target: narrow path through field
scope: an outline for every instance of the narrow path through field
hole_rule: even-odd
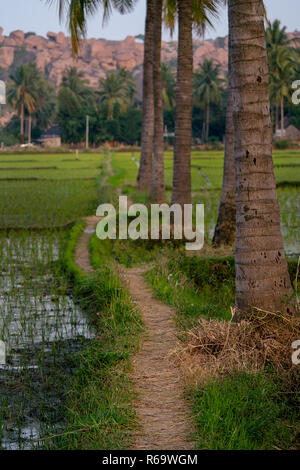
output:
[[[141,423],[141,431],[137,432],[135,439],[134,450],[152,450],[156,449],[165,450],[192,450],[194,446],[188,437],[191,432],[191,428],[186,403],[184,399],[179,370],[169,354],[176,345],[176,328],[174,322],[175,313],[172,309],[154,298],[151,288],[146,283],[143,275],[149,267],[122,270],[130,293],[138,308],[141,312],[146,331],[140,350],[136,355],[133,361],[134,369],[133,378],[139,393],[139,399],[135,407]]]
[[[75,261],[78,267],[86,274],[92,273],[93,269],[90,262],[89,243],[91,239],[95,232],[97,224],[101,218],[94,216],[90,216],[83,219],[86,223],[86,226],[78,241],[75,252]]]
[[[144,273],[150,268],[148,266],[129,269],[121,268],[121,274],[122,280],[126,285],[133,300],[141,313],[146,332],[139,351],[133,359],[134,370],[132,378],[136,385],[139,397],[135,407],[141,426],[140,430],[135,433],[133,450],[191,450],[195,447],[189,438],[191,427],[186,404],[183,395],[179,368],[170,356],[170,352],[176,347],[176,327],[174,321],[175,314],[174,310],[156,299],[151,289],[145,282]],[[76,248],[75,259],[78,266],[87,274],[93,269],[90,263],[89,248],[89,242],[94,232],[99,218],[92,216],[85,219],[86,227],[80,238]],[[111,169],[109,157],[108,169]]]
[[[78,267],[86,274],[91,273],[93,269],[90,262],[89,243],[91,239],[95,232],[98,221],[99,222],[100,218],[96,216],[90,216],[83,218],[86,224],[84,231],[81,235],[76,247],[75,254],[75,261]],[[103,178],[102,183],[103,187],[106,184],[107,180],[113,173],[111,163],[111,153],[109,153],[106,162],[107,167],[106,170],[106,176]]]

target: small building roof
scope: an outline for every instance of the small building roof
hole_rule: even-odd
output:
[[[55,124],[49,128],[41,135],[41,139],[44,139],[61,137],[62,133],[62,132],[59,126]]]

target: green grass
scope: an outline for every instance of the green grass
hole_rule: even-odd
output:
[[[297,447],[296,436],[299,426],[299,399],[297,384],[295,397],[281,376],[275,377],[270,370],[265,370],[255,375],[245,372],[234,372],[229,376],[219,378],[205,384],[198,385],[190,384],[187,388],[195,429],[194,437],[197,449],[234,450],[272,449],[276,447],[285,449]],[[187,331],[197,326],[199,318],[226,320],[231,319],[230,306],[234,306],[234,286],[235,270],[233,257],[213,258],[204,258],[182,254],[164,264],[159,264],[146,273],[146,278],[159,299],[175,308],[180,337],[185,341]],[[297,260],[288,260],[289,271],[293,282],[296,276]]]
[[[63,435],[51,440],[48,447],[59,449],[125,449],[130,447],[133,431],[138,425],[137,420],[132,404],[136,395],[133,385],[129,377],[131,354],[136,351],[142,329],[142,325],[140,317],[130,302],[127,292],[121,287],[120,282],[111,265],[105,265],[92,245],[92,262],[97,268],[95,276],[88,278],[78,269],[73,260],[75,247],[82,230],[82,224],[78,224],[73,229],[65,250],[64,267],[74,284],[74,294],[84,310],[88,312],[93,321],[97,334],[97,338],[77,356],[78,365],[69,394],[69,399],[67,404],[66,425]]]
[[[176,308],[178,327],[184,331],[191,329],[197,324],[200,317],[223,319],[229,320],[231,318],[230,311],[230,306],[234,306],[234,297],[232,289],[226,285],[219,286],[217,290],[208,285],[200,290],[193,281],[185,276],[179,267],[177,261],[169,261],[166,266],[158,265],[146,273],[146,278],[151,285],[157,297],[164,302]]]
[[[206,258],[195,256],[187,256],[182,250],[182,254],[175,254],[164,264],[159,263],[146,273],[146,278],[151,285],[158,298],[164,302],[176,308],[177,316],[177,320],[180,328],[185,331],[194,327],[200,318],[210,318],[230,320],[231,316],[230,307],[233,307],[235,302],[234,294],[235,276],[235,270],[234,257],[230,256],[219,258]],[[297,266],[297,260],[288,259],[288,265],[291,278],[294,285],[296,276]]]
[[[241,374],[237,372],[222,379],[212,381],[203,386],[194,387],[190,391],[190,397],[194,421],[196,429],[194,437],[197,449],[222,450],[258,450],[287,449],[295,446],[295,435],[297,415],[297,410],[292,408],[288,401],[288,397],[280,384],[273,378],[271,374],[261,373],[254,375],[245,372]]]

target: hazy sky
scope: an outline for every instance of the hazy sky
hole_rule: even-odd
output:
[[[63,31],[67,33],[65,24],[59,24],[57,10],[56,6],[58,2],[55,0],[52,6],[47,5],[45,0],[0,0],[1,10],[0,24],[4,29],[4,34],[8,34],[12,31],[18,29],[24,30],[25,32],[32,31],[45,36],[49,30],[54,32]],[[99,15],[89,21],[88,33],[88,37],[101,37],[111,39],[122,39],[129,35],[135,35],[143,33],[144,28],[145,6],[145,0],[138,0],[134,12],[129,15],[123,16],[115,13],[108,24],[102,27],[101,18],[101,10],[99,10]],[[270,20],[279,18],[283,24],[287,26],[288,31],[300,30],[299,0],[265,0],[265,2]],[[213,38],[219,36],[223,36],[227,34],[227,15],[226,10],[223,10],[219,20],[216,24],[214,30],[207,31],[206,38]],[[164,38],[168,40],[168,35],[165,31]]]

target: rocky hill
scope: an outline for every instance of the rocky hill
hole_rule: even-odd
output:
[[[35,61],[39,68],[43,70],[51,82],[57,86],[60,82],[62,73],[66,67],[75,66],[84,72],[92,86],[97,86],[99,78],[104,76],[108,71],[124,67],[133,72],[140,82],[143,59],[144,44],[130,35],[124,41],[114,41],[102,39],[88,39],[83,41],[78,58],[73,59],[70,38],[65,36],[62,32],[58,33],[48,32],[47,37],[38,36],[33,33],[25,33],[20,30],[12,31],[9,36],[3,36],[3,28],[0,28],[0,78],[7,78],[10,72],[18,66],[29,61]],[[207,57],[212,58],[221,64],[222,68],[227,69],[227,38],[220,38],[215,40],[195,41],[194,50],[195,68]],[[177,48],[177,42],[163,42],[162,52],[163,60],[170,63],[176,64]]]
[[[46,38],[30,32],[26,33],[20,30],[12,31],[9,36],[3,36],[3,28],[0,27],[0,79],[7,79],[11,73],[19,66],[30,61],[35,61],[39,68],[43,70],[48,78],[55,86],[59,85],[63,71],[67,67],[74,66],[83,71],[92,86],[97,86],[99,78],[105,76],[106,72],[124,67],[133,72],[139,84],[141,84],[142,76],[143,51],[144,47],[142,42],[129,35],[124,41],[114,41],[102,39],[88,39],[83,41],[78,58],[73,59],[70,38],[65,36],[62,32],[58,33],[48,32]],[[194,40],[194,61],[195,69],[206,58],[213,59],[220,64],[221,68],[225,71],[227,67],[228,41],[227,37],[213,40]],[[162,57],[164,61],[175,65],[177,56],[177,41],[163,42],[162,49]],[[300,33],[289,33],[290,37],[300,37]]]

